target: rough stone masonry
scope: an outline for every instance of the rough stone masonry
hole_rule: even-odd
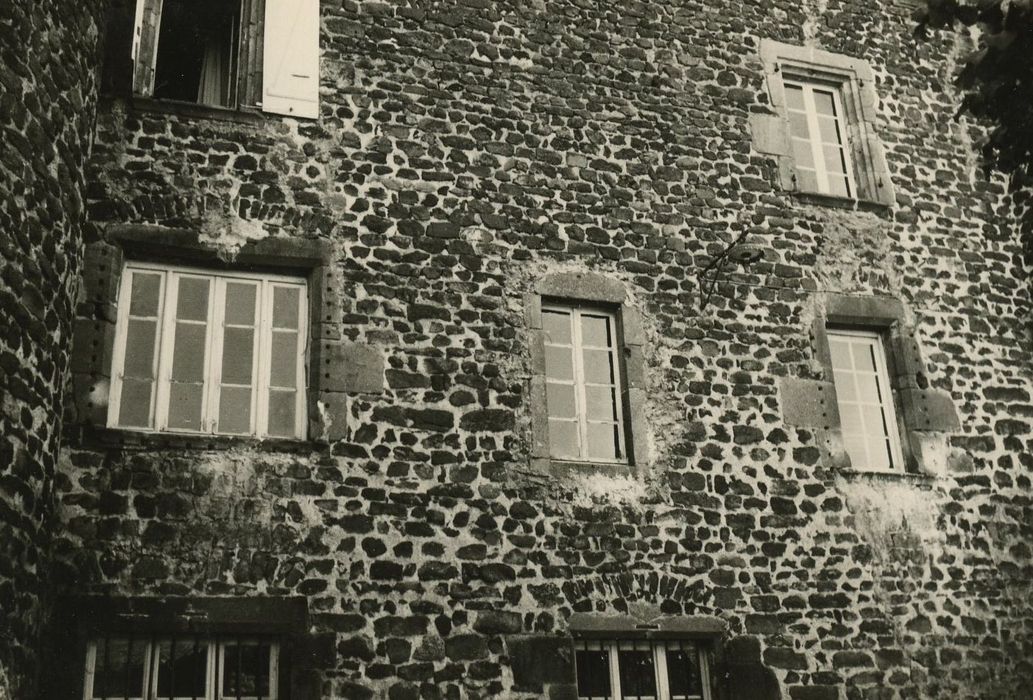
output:
[[[713,630],[715,699],[1033,698],[1033,392],[1028,274],[1010,195],[978,169],[977,126],[956,120],[952,73],[963,46],[947,38],[916,44],[905,0],[630,0],[619,5],[591,0],[322,0],[320,11],[320,117],[314,120],[176,107],[132,96],[126,77],[133,7],[123,1],[95,16],[89,3],[49,1],[0,7],[0,169],[3,173],[0,461],[0,680],[12,698],[34,697],[39,669],[82,668],[83,647],[62,647],[64,601],[81,599],[303,599],[308,614],[297,696],[329,698],[575,698],[570,625],[575,616],[689,620]],[[196,438],[115,431],[105,427],[116,272],[133,256],[223,265],[320,260],[314,295],[311,424],[305,441]],[[640,405],[637,472],[581,474],[544,469],[535,448],[531,307],[543,279],[586,280],[623,293],[621,306],[640,320]],[[762,38],[868,60],[879,99],[874,123],[896,195],[892,204],[864,207],[799,196],[782,188],[776,159],[757,148],[750,116],[771,113],[759,49]],[[920,473],[882,476],[845,469],[818,388],[831,382],[815,332],[832,308],[890,308],[907,351],[901,371],[915,387]],[[757,261],[733,262],[704,306],[698,272],[744,229]],[[63,691],[43,686],[50,697],[82,697],[81,679],[69,670]],[[104,32],[108,49],[103,74],[97,46]]]

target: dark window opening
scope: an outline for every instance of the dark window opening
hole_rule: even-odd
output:
[[[155,69],[154,96],[158,98],[194,102],[215,106],[232,107],[236,100],[235,80],[239,38],[240,0],[165,0],[162,7]]]

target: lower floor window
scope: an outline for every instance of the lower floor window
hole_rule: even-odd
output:
[[[279,645],[272,640],[205,637],[170,638],[143,636],[117,636],[93,640],[88,644],[84,700],[225,700],[276,700],[278,695]]]
[[[707,658],[705,651],[697,643],[688,641],[659,641],[612,640],[608,641],[579,641],[576,647],[576,663],[578,698],[586,700],[710,700]]]

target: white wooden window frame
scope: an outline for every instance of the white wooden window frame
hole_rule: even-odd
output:
[[[621,341],[618,312],[602,306],[574,302],[542,301],[542,314],[550,312],[570,314],[571,319],[571,346],[573,369],[572,381],[554,380],[549,374],[549,368],[546,362],[545,384],[554,383],[574,386],[575,406],[578,428],[578,455],[574,456],[554,454],[550,443],[550,452],[553,459],[576,462],[629,464],[626,429],[625,412],[622,395],[625,388],[624,372],[620,357]],[[588,346],[591,350],[609,350],[616,377],[613,386],[615,424],[617,423],[619,460],[601,460],[590,457],[588,453],[588,415],[583,353],[586,348],[582,336],[582,314],[606,317],[612,331],[612,345],[608,348]],[[562,344],[552,343],[546,337],[545,346],[568,347]]]
[[[280,286],[299,289],[295,414],[294,438],[304,438],[306,424],[308,332],[308,310],[306,280],[282,275],[207,270],[198,268],[132,262],[124,266],[120,282],[112,370],[112,381],[107,424],[109,428],[131,431],[196,435],[212,434],[268,437],[268,403],[271,371],[272,297],[274,288]],[[209,287],[204,366],[204,382],[200,430],[175,429],[168,426],[169,400],[174,351],[178,281],[184,277],[211,279]],[[252,365],[251,425],[248,433],[234,433],[218,430],[218,421],[225,317],[225,287],[227,281],[243,281],[257,284],[256,301],[255,349]],[[160,275],[159,299],[155,345],[156,349],[152,375],[155,379],[148,416],[148,427],[120,425],[119,421],[133,275],[137,273]]]
[[[864,341],[871,351],[874,361],[877,387],[881,400],[879,406],[882,412],[887,434],[878,436],[889,441],[891,461],[890,472],[905,472],[905,465],[895,404],[887,363],[887,358],[883,334],[874,330],[830,328],[826,331],[830,345],[833,340],[840,339],[855,343],[859,340]],[[854,382],[855,371],[834,368],[833,382],[837,391],[837,402],[840,389],[839,383],[835,378],[835,372],[848,372]],[[871,467],[867,464],[853,464],[854,468],[863,471],[883,471]],[[869,448],[866,443],[865,452],[867,458]],[[871,436],[866,432],[866,438]]]
[[[829,183],[829,170],[826,162],[817,109],[814,94],[816,90],[832,94],[835,113],[834,118],[840,139],[839,147],[843,155],[846,173],[847,189],[846,198],[857,199],[857,180],[852,157],[852,146],[850,142],[848,124],[842,96],[843,84],[811,80],[790,74],[784,77],[783,84],[786,89],[793,87],[801,89],[810,137],[809,141],[819,193],[834,196],[842,196],[832,192]],[[787,117],[792,110],[787,106]],[[790,133],[789,139],[796,138]]]
[[[270,645],[269,674],[269,695],[261,696],[261,700],[278,700],[279,684],[279,643],[250,638],[219,640],[212,638],[204,638],[199,641],[207,646],[207,664],[205,684],[205,695],[194,698],[177,696],[171,700],[238,700],[238,695],[225,695],[223,689],[223,674],[219,671],[225,668],[226,646],[264,644]],[[160,664],[160,654],[154,652],[163,643],[170,639],[157,636],[150,640],[138,639],[134,643],[144,644],[143,677],[144,698],[130,694],[126,700],[167,700],[168,696],[158,697],[158,671]],[[94,683],[97,670],[98,640],[88,641],[83,694],[83,700],[105,700],[94,696]],[[260,700],[257,696],[240,695],[239,700]],[[109,640],[121,640],[129,638],[115,635]]]
[[[672,695],[669,686],[666,652],[669,644],[680,640],[604,640],[600,641],[577,641],[579,649],[598,651],[605,650],[608,656],[611,696],[596,696],[582,695],[579,687],[577,696],[579,700],[626,700],[630,698],[637,700],[712,700],[710,689],[711,683],[708,655],[698,642],[691,642],[695,645],[700,671],[701,689],[702,695]],[[657,696],[624,696],[621,684],[619,662],[619,654],[620,650],[652,651],[656,680]]]

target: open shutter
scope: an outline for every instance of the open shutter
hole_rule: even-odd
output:
[[[132,47],[133,71],[133,91],[138,94],[149,95],[153,92],[154,82],[154,73],[162,7],[162,0],[137,0]]]
[[[264,36],[263,88],[262,109],[267,112],[302,117],[314,118],[318,116],[319,59],[319,0],[266,0]]]

